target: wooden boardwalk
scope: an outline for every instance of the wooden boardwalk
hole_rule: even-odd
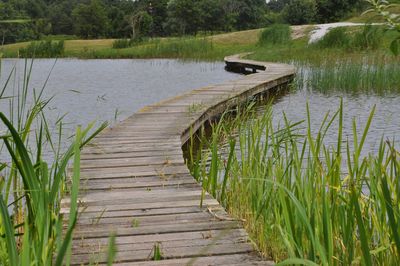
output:
[[[174,98],[146,107],[118,125],[107,129],[97,137],[82,151],[81,172],[81,190],[79,198],[80,214],[73,237],[72,258],[72,265],[105,264],[107,257],[108,242],[111,234],[116,234],[117,253],[115,265],[270,265],[272,262],[262,261],[248,237],[240,222],[231,218],[213,197],[206,193],[202,208],[200,208],[201,187],[190,174],[185,164],[181,147],[203,123],[229,108],[270,89],[285,84],[294,78],[295,69],[289,65],[263,63],[241,59],[237,56],[225,58],[228,66],[262,69],[266,71],[242,77],[238,80],[194,90]],[[155,245],[161,249],[163,261],[152,261]],[[69,199],[64,199],[62,204],[63,212],[68,213],[69,207]]]

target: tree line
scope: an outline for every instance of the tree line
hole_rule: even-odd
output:
[[[39,39],[47,35],[59,35],[76,36],[80,38],[119,38],[191,35],[201,32],[222,32],[262,27],[272,23],[280,23],[299,24],[319,22],[328,22],[340,20],[352,11],[362,8],[363,0],[273,0],[267,1],[263,0],[125,0],[1,0],[0,5],[0,32],[3,44],[32,39]]]

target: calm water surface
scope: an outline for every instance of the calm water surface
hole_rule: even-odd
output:
[[[54,97],[46,109],[47,116],[54,122],[66,113],[64,120],[69,133],[78,125],[85,125],[95,120],[100,122],[105,121],[114,122],[122,120],[145,106],[193,89],[222,82],[228,80],[235,79],[238,75],[226,72],[223,63],[187,62],[160,59],[152,60],[94,60],[60,59],[56,61],[52,59],[34,60],[30,86],[30,91],[41,88],[50,72],[50,78],[45,89],[45,98]],[[18,60],[4,59],[2,65],[0,87],[4,84],[6,77],[15,65],[17,70],[17,77],[23,77],[24,65],[24,60]],[[8,101],[2,101],[0,105],[0,110],[7,113],[9,109]],[[13,87],[22,86],[22,81],[15,81]],[[8,95],[12,94],[9,89]]]
[[[34,61],[30,85],[30,91],[41,88],[50,72],[50,78],[45,89],[45,98],[54,97],[45,111],[52,123],[65,114],[66,133],[71,134],[77,125],[86,125],[92,121],[101,121],[117,122],[126,118],[142,107],[196,88],[239,78],[240,76],[224,71],[224,63],[186,62],[175,60],[93,60],[61,59],[57,61],[48,59]],[[322,93],[305,86],[279,97],[275,102],[273,107],[275,125],[283,124],[283,111],[291,121],[295,122],[306,119],[306,102],[310,106],[312,126],[316,133],[327,111],[333,114],[338,109],[341,98],[344,102],[344,139],[352,140],[352,122],[355,117],[359,128],[364,126],[374,105],[377,109],[364,150],[364,155],[376,151],[382,136],[389,139],[397,141],[400,137],[400,94],[393,93],[386,95],[369,93],[349,94],[332,91],[328,93]],[[15,60],[7,59],[2,61],[1,78],[0,85],[4,84],[5,78],[15,65],[17,71],[17,77],[23,77],[24,60]],[[326,137],[326,144],[336,144],[338,124],[334,124]],[[8,101],[1,101],[0,110],[7,113],[9,109]],[[15,80],[11,87],[23,86],[21,81]]]
[[[312,130],[316,135],[326,114],[329,112],[331,118],[339,108],[341,99],[343,99],[343,141],[349,140],[351,147],[353,138],[353,120],[356,120],[357,130],[360,139],[370,114],[374,106],[377,106],[362,154],[366,157],[370,152],[374,153],[378,150],[381,139],[394,141],[397,144],[400,139],[400,94],[393,93],[387,94],[362,93],[354,94],[350,94],[338,91],[331,91],[327,93],[322,93],[310,87],[305,86],[280,97],[276,100],[273,107],[275,125],[283,125],[283,112],[293,122],[301,121],[307,119],[307,113],[306,106],[308,101],[309,106]],[[332,125],[325,138],[325,145],[337,145],[338,133],[338,125],[337,120]],[[307,127],[307,121],[305,121],[302,127]],[[305,129],[300,132],[305,133]]]

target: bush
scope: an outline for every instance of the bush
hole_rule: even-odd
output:
[[[374,26],[370,25],[366,25],[362,30],[354,32],[350,32],[344,27],[340,27],[332,29],[316,44],[321,48],[343,48],[353,50],[378,49],[381,45],[384,32],[381,28]]]
[[[271,44],[282,44],[289,43],[291,40],[291,30],[289,25],[283,24],[275,24],[271,26],[262,31],[262,32],[259,38],[259,43],[260,45]]]
[[[63,40],[59,41],[55,41],[47,40],[48,41],[35,42],[31,42],[28,47],[24,48],[21,48],[19,51],[20,57],[39,58],[61,57],[64,53],[64,42]]]
[[[347,35],[345,27],[338,27],[330,30],[317,44],[320,48],[347,48],[350,46],[351,40],[349,36]]]
[[[286,22],[291,24],[293,25],[297,25],[308,24],[314,22],[317,14],[317,9],[315,1],[311,0],[291,0],[285,7],[283,10],[283,15],[285,19]]]
[[[131,41],[132,40],[124,38],[126,39],[118,39],[114,41],[112,47],[115,49],[120,49],[127,48],[131,46]]]
[[[384,34],[382,29],[378,27],[370,25],[365,25],[362,31],[356,33],[354,36],[352,43],[352,48],[363,50],[361,49],[377,49],[381,46],[382,42],[381,42]]]

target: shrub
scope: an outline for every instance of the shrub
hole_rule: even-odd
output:
[[[349,31],[344,27],[340,27],[332,29],[316,44],[321,48],[343,48],[353,50],[378,49],[381,45],[384,32],[380,27],[370,25],[366,25],[363,29],[354,33]]]
[[[59,57],[63,55],[64,53],[64,42],[63,40],[59,41],[55,41],[47,40],[46,41],[36,42],[31,42],[28,47],[19,49],[19,53],[21,57],[38,58],[42,58]]]
[[[262,32],[259,38],[259,43],[260,45],[271,44],[282,44],[289,43],[291,40],[291,30],[289,25],[283,24],[275,24],[271,26],[262,31]]]
[[[115,49],[120,49],[127,48],[131,46],[131,40],[129,39],[123,38],[125,39],[118,39],[114,41],[112,47]]]
[[[380,47],[381,45],[381,41],[383,37],[383,33],[384,34],[382,29],[378,27],[370,25],[365,25],[362,31],[356,33],[353,39],[352,44],[352,48],[360,49],[376,49]]]
[[[347,34],[346,33],[346,28],[342,27],[338,27],[330,30],[317,44],[319,47],[324,48],[348,48],[350,44],[351,40]]]

